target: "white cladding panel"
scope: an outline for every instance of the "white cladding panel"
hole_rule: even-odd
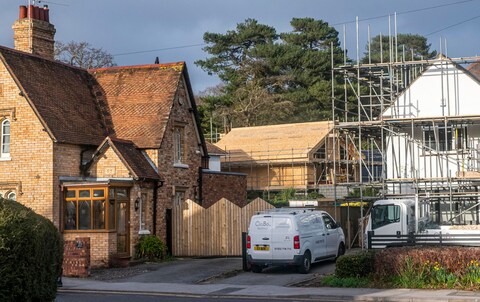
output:
[[[400,118],[419,117],[454,116],[459,115],[471,115],[480,114],[480,84],[462,68],[446,61],[443,64],[439,63],[431,66],[407,88],[404,92],[400,94],[394,105],[385,111],[383,117],[396,117]]]

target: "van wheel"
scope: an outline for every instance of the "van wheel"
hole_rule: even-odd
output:
[[[303,274],[307,274],[309,272],[311,265],[311,256],[309,251],[306,251],[303,258],[302,264],[299,266],[298,271]]]
[[[343,242],[341,243],[340,243],[337,254],[337,257],[334,259],[337,260],[338,258],[339,257],[345,254],[345,246]]]
[[[252,272],[256,273],[260,273],[262,272],[262,268],[261,266],[252,264],[251,268]]]

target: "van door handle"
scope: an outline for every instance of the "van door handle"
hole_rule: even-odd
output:
[[[269,238],[268,237],[264,237],[264,238],[261,239],[263,240],[269,240]]]

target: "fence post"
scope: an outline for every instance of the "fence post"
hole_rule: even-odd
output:
[[[442,232],[441,231],[439,232],[440,238],[440,246],[443,246],[443,241]]]
[[[416,246],[416,240],[415,233],[413,232],[409,232],[407,242],[407,244]]]
[[[247,262],[247,255],[246,251],[247,251],[246,245],[247,239],[247,232],[242,232],[242,267],[243,271],[249,271],[250,269]]]
[[[372,248],[372,238],[374,234],[374,231],[368,231],[367,234],[367,246],[368,250],[371,250]]]

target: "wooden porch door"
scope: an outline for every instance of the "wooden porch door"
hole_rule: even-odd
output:
[[[129,239],[130,218],[129,220],[130,215],[129,210],[129,200],[117,200],[116,218],[117,218],[116,224],[117,226],[117,253],[129,255],[130,237]]]

